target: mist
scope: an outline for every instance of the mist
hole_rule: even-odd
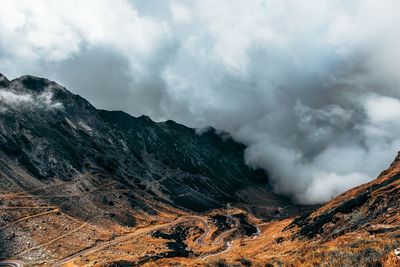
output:
[[[400,147],[400,15],[400,2],[387,0],[341,1],[314,0],[304,1],[279,0],[163,1],[125,0],[65,1],[61,4],[50,0],[26,1],[12,1],[0,0],[0,72],[11,78],[26,74],[31,74],[51,78],[86,98],[99,108],[122,110],[136,116],[146,114],[158,121],[171,119],[198,129],[211,126],[229,133],[237,140],[247,145],[245,160],[248,165],[265,169],[268,173],[275,190],[303,204],[322,203],[352,187],[372,180],[391,163]],[[1,93],[0,101],[11,103],[5,94]]]

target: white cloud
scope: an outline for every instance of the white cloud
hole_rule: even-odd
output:
[[[0,101],[1,107],[0,111],[5,112],[11,109],[28,108],[35,108],[54,109],[58,109],[63,108],[62,103],[53,101],[53,95],[50,90],[46,90],[39,94],[19,93],[13,90],[7,89],[0,89]]]
[[[363,173],[358,173],[338,174],[335,172],[330,173],[316,173],[313,181],[310,186],[303,194],[298,197],[300,199],[307,199],[307,203],[320,203],[321,199],[325,199],[328,200],[349,189],[356,186],[366,182],[370,179]]]
[[[33,98],[32,95],[26,94],[16,94],[15,92],[3,90],[0,90],[0,102],[2,102],[7,105],[13,105],[28,104],[33,102]]]
[[[83,1],[68,0],[61,3],[48,0],[34,1],[24,0],[16,2],[12,2],[5,0],[0,0],[0,45],[4,54],[34,62],[47,61],[51,62],[65,60],[75,55],[85,47],[102,46],[108,46],[119,51],[132,60],[132,68],[144,71],[136,61],[145,60],[157,47],[161,40],[168,36],[168,29],[167,25],[155,19],[139,15],[133,5],[126,0],[109,1],[105,0],[93,0]]]
[[[192,15],[190,10],[189,7],[188,7],[180,2],[176,1],[171,1],[170,3],[170,7],[172,15],[174,22],[179,23],[190,23],[192,20]]]
[[[237,139],[248,145],[246,160],[250,165],[263,167],[269,171],[276,189],[303,203],[312,203],[325,201],[353,185],[373,179],[393,158],[400,146],[400,75],[399,71],[400,21],[400,2],[395,0],[336,1],[320,0],[295,1],[291,0],[229,0],[211,1],[173,0],[166,2],[146,0],[99,0],[54,2],[50,0],[14,1],[0,0],[0,65],[9,76],[32,73],[58,80],[103,108],[122,109],[136,115],[144,113],[156,119],[174,119],[193,127],[203,127],[210,125],[229,132]]]
[[[395,98],[376,95],[368,97],[365,103],[365,108],[368,116],[372,123],[378,124],[385,123],[398,123],[400,120],[400,100]]]

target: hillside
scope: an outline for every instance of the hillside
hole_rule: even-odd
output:
[[[236,142],[228,135],[211,128],[200,132],[172,121],[156,122],[145,116],[135,117],[120,111],[98,110],[84,99],[52,81],[32,76],[24,76],[10,81],[0,74],[0,258],[20,260],[29,266],[400,266],[400,260],[395,257],[394,250],[400,247],[400,153],[388,169],[372,182],[351,189],[322,206],[304,207],[296,205],[288,199],[273,193],[266,173],[261,170],[253,170],[244,164],[244,145]]]
[[[308,214],[292,219],[286,219],[259,225],[262,235],[257,239],[246,239],[233,243],[231,250],[223,256],[214,259],[214,263],[223,262],[228,266],[247,260],[256,266],[400,266],[400,258],[396,257],[395,252],[400,246],[400,152],[390,167],[381,173],[378,178],[369,183],[357,187],[346,192]]]
[[[0,228],[1,242],[0,257],[15,257],[32,262],[61,258],[98,243],[132,231],[132,227],[144,227],[171,220],[183,214],[195,214],[223,208],[228,202],[250,205],[253,193],[258,195],[269,209],[264,215],[265,219],[272,218],[277,207],[291,205],[289,200],[273,193],[263,170],[254,170],[245,165],[243,160],[245,146],[236,142],[226,134],[211,128],[201,134],[192,129],[171,121],[156,123],[146,116],[134,117],[120,111],[108,111],[95,109],[89,102],[54,82],[39,77],[25,76],[10,81],[1,74],[0,79]],[[77,233],[85,239],[76,239]],[[64,240],[74,240],[70,244]],[[83,227],[79,231],[74,227]]]

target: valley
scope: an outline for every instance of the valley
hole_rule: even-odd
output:
[[[399,261],[393,251],[400,246],[400,155],[377,179],[348,191],[321,206],[301,206],[284,196],[275,193],[267,172],[247,166],[244,161],[245,146],[235,141],[227,134],[211,128],[201,132],[172,121],[156,122],[145,116],[135,117],[120,111],[97,110],[86,100],[54,82],[34,76],[24,76],[10,81],[4,76],[0,76],[0,89],[16,99],[27,99],[35,104],[5,103],[0,118],[0,258],[29,266],[356,266],[398,266]]]
[[[95,264],[107,264],[111,260],[117,259],[137,264],[148,263],[158,259],[186,256],[197,257],[204,260],[226,253],[230,248],[230,240],[245,238],[256,238],[259,234],[257,225],[263,221],[242,209],[230,207],[196,215],[192,212],[183,211],[167,205],[163,206],[149,201],[149,206],[153,207],[157,214],[153,216],[143,216],[141,221],[136,221],[134,226],[122,226],[95,215],[84,220],[76,218],[68,214],[68,206],[77,201],[84,201],[86,197],[94,201],[103,201],[104,196],[110,198],[113,193],[116,199],[120,199],[127,190],[118,188],[117,183],[107,183],[87,192],[79,194],[74,193],[46,195],[58,188],[69,188],[74,184],[64,183],[54,185],[44,186],[28,191],[17,191],[0,194],[2,217],[4,221],[0,228],[5,239],[12,242],[18,240],[20,246],[14,255],[31,265],[42,264],[60,266],[71,264],[83,265],[86,261]],[[30,234],[25,235],[18,231],[21,226]],[[49,205],[48,201],[60,201],[60,204]],[[35,245],[27,240],[35,239]],[[1,188],[4,193],[8,188]],[[141,218],[139,214],[133,218]],[[178,234],[183,236],[174,237]]]

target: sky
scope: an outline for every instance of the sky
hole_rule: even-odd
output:
[[[201,129],[208,126],[230,133],[236,140],[246,144],[245,161],[250,166],[267,170],[276,192],[284,194],[303,204],[322,203],[352,187],[372,180],[391,163],[400,147],[400,15],[400,2],[396,0],[250,0],[84,0],[53,1],[49,0],[0,0],[0,72],[11,79],[26,74],[50,78],[65,86],[71,91],[84,97],[99,109],[122,110],[136,116],[145,114],[157,121],[172,119],[188,126]],[[6,102],[15,101],[3,93],[0,97]]]

